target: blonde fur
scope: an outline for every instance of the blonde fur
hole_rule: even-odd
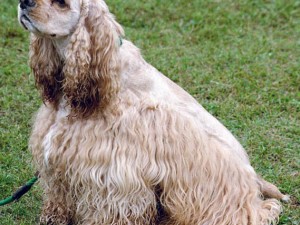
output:
[[[74,0],[66,3],[69,9],[54,8],[56,15],[62,15],[57,19],[51,19],[50,24],[67,21],[65,9],[78,14],[66,14],[71,18],[77,18],[76,26],[71,26],[68,36],[56,37],[63,32],[59,30],[54,33],[47,29],[47,21],[42,34],[38,32],[41,21],[21,10],[19,12],[19,21],[32,32],[30,55],[30,64],[44,102],[36,116],[30,141],[30,147],[36,165],[41,175],[41,184],[44,189],[44,204],[40,223],[55,224],[112,224],[227,225],[266,225],[275,224],[281,211],[281,205],[277,199],[286,199],[275,186],[265,181],[256,174],[249,162],[246,152],[228,130],[212,116],[187,93],[143,60],[139,51],[131,42],[124,40],[121,46],[118,39],[123,34],[123,30],[110,14],[104,0]],[[37,10],[47,0],[35,0],[38,4],[32,11]],[[29,18],[30,24],[22,18],[24,14]],[[271,198],[265,200],[262,194]]]

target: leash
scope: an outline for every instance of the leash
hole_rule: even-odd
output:
[[[36,172],[34,177],[27,182],[26,184],[21,187],[11,196],[5,199],[1,200],[0,201],[0,206],[3,206],[12,202],[17,201],[25,194],[26,194],[37,181],[39,177],[39,173],[37,172]]]

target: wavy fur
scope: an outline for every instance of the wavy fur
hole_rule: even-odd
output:
[[[30,66],[33,72],[35,78],[35,82],[37,87],[40,91],[44,102],[48,102],[56,108],[60,98],[62,94],[62,85],[63,77],[62,70],[63,66],[61,61],[55,48],[49,40],[31,35],[30,54]]]
[[[46,35],[32,35],[30,63],[39,89],[45,102],[37,113],[30,141],[30,147],[36,165],[41,175],[41,184],[44,189],[44,204],[40,223],[53,224],[98,224],[105,225],[114,224],[217,225],[266,225],[275,224],[281,211],[281,205],[277,199],[286,199],[275,186],[260,178],[251,166],[245,151],[232,134],[188,94],[144,61],[139,51],[131,42],[124,40],[123,45],[119,46],[119,38],[123,33],[121,26],[117,23],[102,0],[81,0],[80,5],[80,14],[76,25],[65,39],[68,43],[65,49],[59,49],[56,40]]]
[[[99,3],[92,1],[89,5],[89,1],[84,0],[81,13],[81,17],[76,29],[72,35],[65,54],[66,60],[62,63],[56,51],[52,40],[47,37],[37,37],[33,35],[31,45],[30,64],[36,79],[36,83],[42,94],[43,100],[55,106],[59,103],[62,94],[72,109],[71,116],[86,117],[98,111],[106,108],[116,95],[119,88],[119,82],[118,54],[115,53],[118,51],[119,39],[123,34],[123,30],[119,24],[117,24],[105,5],[101,8]]]

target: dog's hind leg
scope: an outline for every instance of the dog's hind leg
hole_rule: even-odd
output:
[[[275,198],[282,201],[287,202],[290,200],[289,196],[287,195],[282,194],[276,186],[266,181],[262,178],[259,175],[258,177],[261,190],[261,192],[265,198]]]

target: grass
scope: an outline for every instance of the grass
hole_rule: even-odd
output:
[[[300,223],[300,73],[300,0],[264,0],[242,1],[226,0],[222,1],[180,0],[129,0],[125,1],[115,0],[107,2],[120,23],[124,26],[128,38],[141,48],[145,59],[188,91],[209,111],[234,133],[248,152],[253,166],[263,177],[279,186],[282,191],[292,196],[292,202],[284,205],[284,211],[280,219],[280,224],[296,225]],[[28,34],[17,24],[17,0],[6,0],[0,4],[0,199],[10,195],[15,189],[35,174],[31,164],[31,157],[27,147],[27,143],[31,125],[31,117],[41,103],[37,92],[34,87],[34,80],[27,65],[28,57]],[[17,203],[0,208],[0,224],[36,224],[41,204],[41,190],[37,186]]]

